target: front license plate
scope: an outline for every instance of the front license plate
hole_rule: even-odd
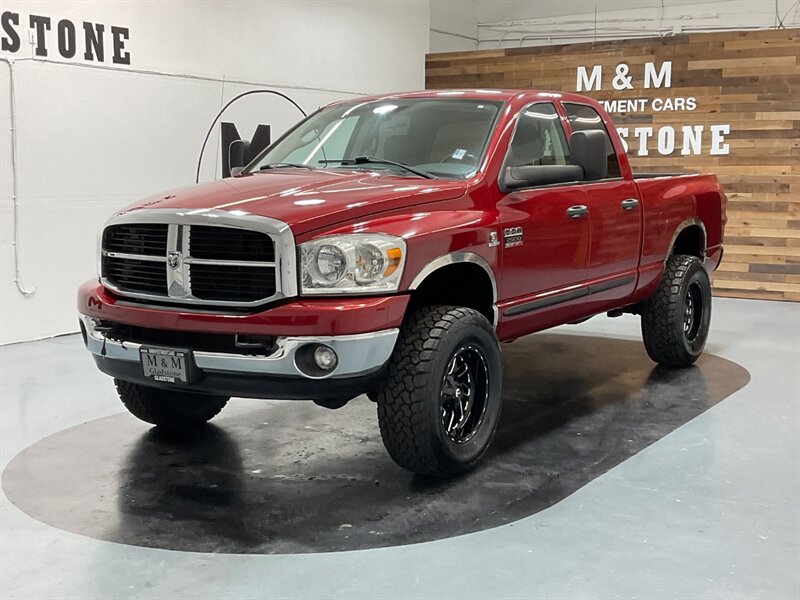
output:
[[[148,347],[140,347],[140,357],[144,376],[159,382],[172,383],[181,382],[188,383],[190,351],[186,350],[178,350]]]

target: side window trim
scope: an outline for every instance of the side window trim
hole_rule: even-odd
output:
[[[593,106],[579,101],[560,101],[559,103],[567,122],[570,137],[574,131],[567,107],[569,105],[584,107],[593,111],[599,118],[604,131],[609,139],[611,149],[614,154],[617,165],[618,174],[612,176],[608,176],[604,179],[586,182],[580,182],[586,184],[611,180],[624,179],[616,150],[612,141],[607,125],[602,116]]]

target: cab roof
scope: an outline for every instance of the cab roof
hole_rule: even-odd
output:
[[[357,101],[364,102],[370,102],[401,98],[459,98],[488,101],[493,100],[506,101],[514,99],[521,100],[548,99],[592,104],[596,104],[596,101],[581,95],[550,90],[500,89],[476,88],[478,89],[442,89],[383,94],[354,98],[335,102],[334,104]]]

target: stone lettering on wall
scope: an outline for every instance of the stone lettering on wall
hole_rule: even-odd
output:
[[[0,48],[5,52],[13,54],[20,53],[25,45],[30,45],[32,56],[41,58],[58,57],[65,59],[81,59],[85,61],[101,63],[108,62],[124,65],[131,65],[131,55],[125,46],[130,38],[130,28],[86,21],[76,23],[68,19],[33,14],[25,15],[5,10],[0,16]]]

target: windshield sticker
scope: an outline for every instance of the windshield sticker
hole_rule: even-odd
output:
[[[464,149],[458,148],[453,152],[452,157],[453,158],[459,160],[463,159],[467,151]]]

